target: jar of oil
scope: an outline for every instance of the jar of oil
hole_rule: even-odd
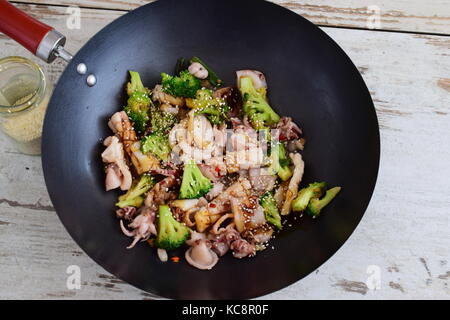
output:
[[[7,57],[0,59],[0,129],[10,138],[14,141],[19,152],[31,155],[39,155],[41,152],[41,139],[43,123],[46,111],[52,90],[52,86],[47,80],[40,66],[25,58],[21,57]]]

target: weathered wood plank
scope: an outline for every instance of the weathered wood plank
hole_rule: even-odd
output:
[[[371,29],[370,24],[375,13],[380,12],[380,25],[376,29],[434,33],[445,34],[450,34],[450,7],[448,1],[436,0],[427,1],[413,0],[398,0],[394,1],[384,0],[380,1],[362,0],[346,0],[342,1],[322,0],[315,1],[303,0],[274,0],[272,1],[290,9],[317,24],[328,26],[353,27],[354,28]]]
[[[375,13],[367,9],[375,4],[380,10],[380,28],[386,30],[397,30],[446,34],[450,34],[450,3],[446,0],[398,0],[394,1],[386,0],[373,1],[369,0],[343,0],[339,1],[327,0],[271,0],[274,2],[290,9],[302,15],[306,18],[317,24],[328,26],[341,26],[359,28],[368,28],[367,21]],[[62,5],[67,6],[74,5],[82,7],[124,10],[130,10],[153,1],[149,0],[132,0],[128,1],[114,0],[20,0],[13,0],[19,2]]]
[[[380,172],[375,194],[362,222],[345,246],[315,273],[295,284],[265,297],[271,299],[348,298],[352,299],[441,298],[448,299],[450,292],[448,284],[450,245],[448,209],[450,205],[448,194],[450,170],[450,152],[448,148],[450,133],[450,94],[449,90],[450,58],[450,39],[446,37],[323,28],[326,32],[340,44],[359,68],[373,96],[381,126],[382,151]],[[0,291],[0,298],[141,299],[154,298],[112,277],[83,253],[68,235],[53,211],[46,191],[39,157],[24,156],[16,153],[12,145],[0,135],[0,269],[0,287],[10,289]],[[21,5],[48,23],[52,23],[69,36],[69,48],[74,52],[100,28],[118,16],[121,12],[83,9],[82,13],[85,17],[81,32],[65,28],[64,8]],[[66,268],[70,265],[80,265],[82,274],[82,289],[73,291],[66,289]],[[365,285],[368,265],[380,266],[381,290],[370,291]],[[4,37],[0,37],[0,56],[13,55],[26,55],[25,50]],[[44,67],[52,81],[56,80],[65,65],[62,62]]]

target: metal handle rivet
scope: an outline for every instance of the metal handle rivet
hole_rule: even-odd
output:
[[[87,84],[87,85],[91,87],[95,85],[97,81],[96,76],[94,74],[90,74],[90,76],[89,74],[86,80]]]

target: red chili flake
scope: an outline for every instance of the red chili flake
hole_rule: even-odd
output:
[[[173,262],[178,263],[180,260],[181,259],[177,256],[172,257],[170,258]]]
[[[286,136],[285,135],[281,133],[279,136],[279,138],[281,141],[286,140]]]
[[[216,204],[212,203],[211,204],[210,202],[209,207],[214,208],[216,207]]]

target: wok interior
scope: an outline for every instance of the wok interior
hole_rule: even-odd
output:
[[[109,272],[142,289],[170,298],[249,298],[277,290],[302,278],[317,268],[343,244],[361,219],[372,194],[378,169],[379,151],[378,125],[370,96],[358,72],[346,55],[320,30],[302,18],[279,7],[262,1],[218,1],[196,0],[180,2],[166,0],[147,5],[119,19],[99,33],[77,54],[60,79],[52,99],[45,123],[43,145],[43,164],[48,190],[60,218],[72,236],[84,251]],[[129,240],[121,234],[113,211],[118,192],[104,192],[104,173],[100,155],[102,149],[101,138],[108,136],[107,118],[126,103],[125,85],[128,70],[138,70],[145,85],[151,87],[159,81],[161,72],[172,73],[177,57],[194,55],[204,58],[227,84],[235,84],[235,70],[249,68],[263,71],[267,77],[271,104],[279,114],[290,116],[302,127],[307,143],[303,155],[306,167],[302,185],[318,180],[343,186],[343,190],[317,222],[305,216],[290,228],[285,228],[271,244],[254,258],[239,260],[224,256],[212,271],[205,272],[190,267],[185,263],[162,263],[148,244],[142,244],[131,250],[126,250]],[[99,81],[91,88],[85,85],[85,78],[76,72],[76,64],[84,62]],[[181,256],[183,249],[173,254]],[[192,16],[203,17],[192,20]]]

